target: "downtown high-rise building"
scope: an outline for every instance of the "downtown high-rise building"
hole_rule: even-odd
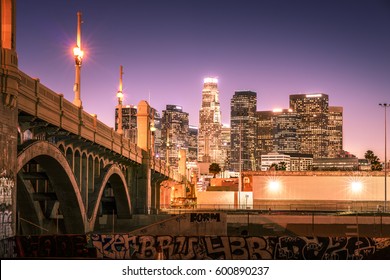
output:
[[[257,170],[260,170],[261,164],[261,156],[274,151],[274,144],[273,115],[274,115],[273,111],[256,111],[256,131],[257,135],[256,140],[256,152],[255,150],[256,158],[256,162]]]
[[[221,116],[218,86],[218,80],[215,78],[205,78],[202,93],[202,101],[201,108],[199,112],[198,148],[198,162],[204,162],[217,163],[221,166],[224,165],[225,159],[223,159],[221,145]]]
[[[329,95],[316,93],[314,94],[302,94],[290,95],[290,109],[279,109],[271,111],[260,111],[256,112],[256,128],[257,132],[256,141],[256,163],[258,171],[260,166],[258,159],[262,156],[270,153],[287,154],[297,156],[301,158],[310,156],[316,158],[336,158],[343,154],[343,107],[329,106]],[[306,168],[301,166],[300,168]]]
[[[300,150],[300,143],[298,135],[298,129],[300,121],[299,115],[291,109],[274,109],[273,112],[272,121],[272,125],[273,141],[274,151],[280,153],[298,153]]]
[[[231,151],[231,130],[230,125],[223,124],[222,126],[221,133],[221,141],[222,157],[224,160],[224,164],[222,167],[221,165],[222,171],[228,170],[230,165]]]
[[[256,120],[257,98],[256,92],[250,91],[236,91],[231,101],[231,139],[230,143],[231,147],[230,154],[230,168],[235,171],[256,170],[256,156],[255,152],[256,148]]]
[[[189,125],[189,116],[187,112],[183,112],[182,107],[177,105],[166,105],[166,110],[162,110],[161,125],[161,138],[160,157],[173,166],[177,166],[179,155],[180,149],[188,149]]]
[[[329,106],[329,119],[328,126],[329,144],[328,157],[333,158],[340,157],[343,152],[343,107],[335,106]]]
[[[128,139],[133,143],[137,143],[137,139],[138,135],[137,134],[137,106],[131,105],[127,105],[122,108],[122,126],[123,136]],[[151,112],[153,115],[153,126],[155,129],[153,133],[153,143],[154,141],[153,153],[157,156],[159,156],[159,152],[161,145],[160,140],[161,142],[161,118],[157,110],[151,107]],[[115,109],[115,131],[119,130],[118,129],[119,118],[118,115],[118,106]]]
[[[275,109],[271,111],[257,111],[256,114],[256,162],[257,170],[259,170],[261,165],[261,157],[270,153],[279,153],[283,154],[288,153],[298,153],[300,150],[300,143],[297,130],[300,120],[297,113],[294,112],[290,109]]]
[[[298,126],[298,135],[300,143],[300,153],[313,154],[313,158],[327,158],[329,155],[329,131],[328,127],[329,123],[329,98],[327,94],[319,93],[313,94],[302,94],[290,95],[290,109],[297,113],[300,119]]]
[[[152,120],[152,125],[154,128],[152,132],[153,139],[154,145],[154,156],[159,157],[160,157],[161,150],[163,145],[162,143],[161,130],[161,117],[160,113],[157,110],[153,109],[154,116]]]
[[[189,127],[188,144],[188,150],[187,157],[188,161],[192,162],[196,162],[197,160],[197,149],[198,131],[198,127],[190,125]]]
[[[123,136],[129,139],[133,143],[137,143],[137,107],[133,105],[127,105],[123,107],[122,108],[122,124]],[[118,128],[118,124],[119,120],[118,115],[118,107],[116,107],[115,112],[115,129],[117,132]]]

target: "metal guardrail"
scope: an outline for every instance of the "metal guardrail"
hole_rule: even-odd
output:
[[[383,212],[383,207],[377,207],[381,205],[370,205],[376,202],[366,202],[366,206],[359,205],[355,202],[345,202],[341,203],[306,204],[302,203],[292,204],[243,204],[239,205],[235,204],[201,204],[191,205],[187,207],[177,207],[168,204],[160,206],[160,211],[166,211],[173,214],[191,211],[220,211],[224,212],[241,213],[245,212],[253,213],[255,212],[269,214],[291,214],[308,215],[314,213],[324,213],[342,215],[354,214],[358,213],[363,214],[390,214],[390,211]]]

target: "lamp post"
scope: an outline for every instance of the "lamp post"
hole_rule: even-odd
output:
[[[122,90],[123,86],[122,81],[123,70],[123,66],[121,64],[120,69],[120,80],[119,87],[116,97],[117,95],[118,101],[118,122],[117,131],[119,134],[123,134],[122,124],[123,126],[122,108],[123,94]]]
[[[239,130],[240,128],[239,135],[239,142],[240,140],[239,147],[239,165],[238,190],[238,207],[240,210],[241,206],[241,200],[242,182],[242,144],[242,120],[240,117],[240,125]]]
[[[78,107],[82,107],[82,103],[80,95],[80,76],[81,70],[82,60],[84,53],[81,48],[81,12],[78,12],[77,15],[78,20],[77,25],[77,43],[73,50],[74,57],[75,61],[75,76],[74,93],[74,97],[73,104],[77,106]]]
[[[384,212],[386,212],[387,196],[387,114],[386,116],[387,107],[390,107],[390,104],[386,103],[380,103],[379,106],[383,107],[385,112],[385,162],[384,167],[385,173],[384,171],[385,181],[385,193],[384,208]]]

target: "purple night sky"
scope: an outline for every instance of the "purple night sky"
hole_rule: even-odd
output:
[[[77,11],[82,11],[82,47],[85,52],[81,74],[81,97],[84,109],[90,113],[96,113],[99,119],[110,126],[114,126],[114,111],[117,101],[115,97],[119,82],[119,67],[123,64],[125,104],[138,104],[140,100],[150,100],[151,105],[161,112],[167,103],[179,105],[190,115],[190,124],[198,125],[203,78],[207,76],[218,77],[223,124],[230,122],[230,102],[235,90],[249,89],[257,92],[258,110],[270,110],[274,108],[288,108],[290,94],[325,92],[330,97],[330,106],[344,106],[344,149],[360,157],[370,148],[384,160],[384,110],[377,103],[390,102],[390,3],[385,0],[330,0],[326,1],[306,0],[235,0],[116,0],[108,1],[86,0],[17,0],[17,47],[20,69],[32,77],[40,78],[41,82],[56,92],[61,93],[69,100],[73,101],[74,63],[71,51],[76,42]],[[390,107],[388,113],[388,125],[390,121]]]

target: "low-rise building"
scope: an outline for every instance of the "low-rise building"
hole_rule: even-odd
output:
[[[311,154],[290,153],[289,153],[285,153],[290,156],[290,171],[304,171],[311,170],[313,165],[313,155]]]
[[[357,157],[345,157],[341,158],[317,158],[313,160],[313,170],[334,171],[332,170],[348,171],[359,170],[359,161]]]
[[[273,152],[274,153],[270,153],[263,155],[261,155],[261,171],[265,171],[270,170],[271,166],[275,165],[279,165],[282,163],[284,163],[286,172],[287,171],[290,171],[290,155],[285,154],[281,154]]]

